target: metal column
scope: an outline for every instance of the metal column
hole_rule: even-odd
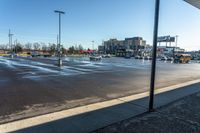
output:
[[[151,73],[150,91],[149,102],[149,112],[153,111],[154,109],[154,96],[155,80],[156,64],[157,49],[157,45],[158,31],[159,14],[159,12],[160,0],[155,0],[155,9],[154,28],[153,39],[153,43],[152,58],[153,56],[152,60]]]
[[[58,58],[59,56],[58,62],[58,66],[61,67],[62,65],[61,52],[61,14],[65,14],[65,12],[56,10],[54,12],[59,14],[59,37],[57,38],[60,38],[56,41],[58,41]]]

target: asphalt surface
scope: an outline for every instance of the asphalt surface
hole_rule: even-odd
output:
[[[70,57],[64,58],[64,65],[61,69],[56,66],[57,62],[55,58],[12,58],[0,57],[0,123],[3,123],[15,120],[38,115],[52,112],[75,107],[88,104],[107,100],[125,96],[142,92],[148,91],[150,82],[150,61],[136,60],[135,59],[113,58],[104,59],[99,62],[90,62],[88,57]],[[156,89],[200,78],[200,64],[173,64],[169,62],[163,62],[157,61]]]

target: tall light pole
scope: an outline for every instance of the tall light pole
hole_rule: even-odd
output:
[[[92,48],[94,51],[94,41],[92,41]]]
[[[16,55],[17,53],[17,38],[15,41],[15,50],[14,48]]]
[[[12,52],[12,36],[15,34],[11,34],[10,28],[9,30],[9,35],[8,33],[9,41],[9,46]]]
[[[59,47],[58,49],[59,41],[59,35],[57,33],[57,41],[56,52],[53,54],[57,54],[58,57],[59,54]],[[59,63],[59,62],[58,61],[58,63]]]
[[[178,37],[180,36],[176,35],[175,38],[176,36],[176,46],[177,48],[178,41]]]
[[[151,73],[150,91],[149,104],[149,112],[153,111],[154,109],[154,94],[155,84],[155,80],[156,64],[157,49],[158,35],[158,30],[159,14],[160,0],[155,0],[155,9],[154,24],[153,42],[153,49],[152,58],[153,56],[152,60]]]
[[[58,42],[58,55],[59,57],[58,62],[58,66],[61,67],[62,65],[61,52],[61,14],[65,14],[65,12],[57,10],[54,11],[54,12],[59,14],[59,35],[58,39],[59,37]]]

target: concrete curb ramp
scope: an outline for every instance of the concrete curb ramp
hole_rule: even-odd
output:
[[[69,133],[78,132],[89,132],[94,130],[108,125],[134,116],[141,114],[147,111],[148,103],[148,98],[149,92],[142,93],[129,96],[107,101],[79,107],[52,113],[39,116],[12,122],[0,125],[0,133],[10,132],[23,133],[33,133],[37,132],[38,133],[53,133],[57,132],[62,133],[71,132]],[[155,100],[155,107],[159,107],[167,104],[183,97],[200,91],[200,78],[199,80],[195,80],[172,86],[158,89],[154,92],[156,93]]]

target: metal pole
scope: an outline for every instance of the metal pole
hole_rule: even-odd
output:
[[[61,41],[61,14],[59,12],[59,48],[58,46],[59,50],[59,66],[61,66],[62,65],[61,60],[61,47],[60,49]]]
[[[94,41],[92,41],[92,48],[94,51]]]
[[[10,28],[9,30],[9,34],[8,35],[9,39],[9,43],[10,51],[13,52],[13,50],[12,47],[13,49],[12,42],[12,36],[15,34],[11,34]]]
[[[59,35],[57,33],[57,46],[56,51],[57,49],[57,53],[58,55],[58,51],[59,39]]]
[[[12,53],[13,52],[13,48],[12,39],[13,34],[10,34],[10,38],[11,48]]]
[[[9,41],[9,46],[11,50],[10,38],[10,28],[9,31],[9,35],[8,33]]]
[[[17,55],[17,38],[15,41],[15,52]]]
[[[154,26],[153,41],[153,49],[152,53],[153,51],[152,56],[153,58],[152,59],[151,74],[150,90],[149,105],[149,112],[152,112],[154,109],[154,105],[153,107],[154,101],[154,95],[155,79],[156,63],[157,47],[158,30],[159,14],[159,12],[160,0],[155,0],[155,11]]]
[[[178,35],[176,35],[176,46],[177,48],[178,39]]]
[[[59,38],[58,42],[59,40],[58,48],[58,52],[59,56],[58,54],[59,58],[58,61],[58,65],[59,67],[62,66],[61,53],[61,46],[60,48],[61,44],[61,14],[65,14],[65,12],[56,10],[54,12],[59,14]]]
[[[12,39],[12,35],[10,36],[11,38],[11,50],[13,53],[13,48]]]

